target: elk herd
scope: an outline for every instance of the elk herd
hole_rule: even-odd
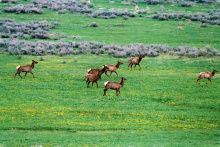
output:
[[[106,75],[106,76],[110,77],[113,72],[118,76],[117,72],[116,71],[119,67],[119,66],[123,64],[122,62],[117,61],[117,64],[115,65],[103,65],[102,69],[97,68],[91,69],[88,70],[88,74],[85,77],[83,81],[87,80],[86,81],[87,87],[88,89],[89,87],[90,82],[92,82],[92,86],[93,88],[93,84],[96,83],[98,89],[98,80],[101,79],[102,74],[105,73]],[[105,89],[103,89],[104,93],[103,96],[105,96],[108,89],[116,90],[116,95],[117,97],[120,93],[120,88],[124,86],[125,79],[126,81],[127,79],[123,77],[122,76],[120,84],[119,82],[109,82],[111,81],[104,82]],[[23,77],[19,74],[22,72],[26,72],[25,73],[24,79],[29,71],[33,76],[34,79],[34,74],[32,73],[32,69],[35,67],[33,66],[39,62],[32,60],[32,64],[30,65],[21,66],[17,66],[17,71],[15,74],[14,78],[15,78],[17,74],[22,78]],[[211,85],[212,84],[211,79],[218,71],[216,69],[212,69],[214,70],[210,73],[211,72],[200,72],[198,78],[196,82],[197,85],[198,81],[200,85],[200,79],[206,78],[207,79],[208,79],[207,85],[209,81]],[[144,56],[140,54],[138,58],[131,57],[129,60],[128,71],[130,66],[131,70],[132,70],[132,66],[135,65],[134,67],[134,71],[135,69],[137,64],[139,66],[139,70],[141,70],[140,62]],[[110,73],[110,75],[107,74],[108,70]]]

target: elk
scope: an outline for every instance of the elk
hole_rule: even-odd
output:
[[[208,82],[205,84],[208,84],[209,80],[212,85],[211,79],[213,75],[214,77],[215,73],[219,72],[215,70],[217,69],[213,69],[213,72],[212,73],[208,72],[200,72],[197,80],[196,83],[196,85],[198,81],[200,85],[200,79],[206,78],[207,80],[208,78]]]
[[[131,71],[132,69],[133,64],[135,64],[134,71],[136,67],[136,65],[139,65],[140,68],[138,69],[141,70],[141,68],[140,63],[142,59],[144,56],[140,54],[139,57],[140,58],[136,58],[132,57],[129,59],[128,71],[129,70],[129,66],[131,66]]]
[[[110,77],[113,71],[114,72],[115,72],[118,78],[118,75],[116,71],[119,67],[119,66],[124,63],[117,61],[117,64],[115,65],[104,65],[110,69],[107,69],[105,72],[105,74],[109,77]],[[107,75],[107,71],[110,71],[111,72],[109,76]]]
[[[88,72],[88,74],[98,74],[99,70],[101,72],[101,76],[104,72],[106,72],[107,69],[110,69],[106,66],[104,64],[102,69],[97,68],[93,69],[89,69]],[[101,77],[100,78],[101,80]]]
[[[93,88],[93,83],[96,83],[97,84],[97,88],[98,88],[98,84],[97,81],[102,78],[101,77],[102,72],[100,71],[98,71],[98,74],[87,74],[84,79],[83,82],[86,78],[87,80],[86,79],[87,87],[88,89],[89,87],[90,82],[92,82],[92,86]]]
[[[121,80],[120,84],[119,82],[110,82],[108,81],[104,83],[105,87],[105,89],[103,89],[104,93],[103,96],[106,96],[106,91],[109,89],[116,90],[116,95],[117,97],[120,93],[120,91],[119,91],[121,87],[123,87],[125,79],[126,80],[128,80],[122,77]]]
[[[17,66],[17,72],[15,74],[14,78],[15,78],[17,74],[22,78],[23,77],[19,74],[22,72],[26,72],[24,77],[24,79],[29,71],[33,76],[33,78],[35,78],[33,72],[32,74],[32,69],[35,67],[33,66],[39,62],[32,60],[32,64],[31,65],[19,66],[21,65]]]

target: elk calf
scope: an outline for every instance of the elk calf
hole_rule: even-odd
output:
[[[132,57],[129,59],[128,71],[129,70],[129,66],[131,66],[131,71],[132,69],[133,64],[135,64],[134,71],[136,67],[136,65],[139,65],[140,68],[138,69],[141,70],[141,68],[140,64],[139,64],[144,56],[140,54],[139,57],[140,58],[136,58]]]
[[[15,74],[14,78],[15,78],[17,74],[22,78],[23,77],[19,74],[22,72],[26,72],[24,77],[24,79],[29,71],[33,76],[34,79],[34,74],[32,73],[32,69],[35,67],[33,66],[39,62],[32,60],[32,64],[31,65],[19,66],[21,65],[17,66],[17,72]]]
[[[123,65],[123,63],[118,61],[116,65],[104,65],[110,69],[107,69],[105,72],[105,73],[109,78],[111,76],[112,72],[115,72],[118,78],[118,75],[116,71],[119,67],[122,63]],[[111,72],[109,76],[107,75],[107,71],[110,71]]]
[[[88,89],[89,87],[89,83],[92,82],[92,86],[93,88],[93,83],[96,83],[97,85],[97,89],[98,87],[98,83],[97,82],[101,77],[102,72],[100,71],[98,71],[98,74],[87,74],[84,79],[83,82],[86,78],[87,80],[86,79],[87,87]]]
[[[208,82],[205,84],[208,84],[209,80],[212,85],[211,79],[213,75],[214,77],[215,73],[219,72],[218,71],[217,72],[214,68],[212,73],[208,72],[200,72],[197,80],[196,83],[196,85],[198,81],[200,85],[200,79],[206,78],[207,80],[208,78]]]
[[[104,95],[103,96],[107,95],[106,94],[106,91],[109,89],[116,90],[116,95],[117,97],[120,93],[120,91],[119,91],[121,87],[123,87],[125,79],[126,80],[128,80],[122,77],[121,80],[120,84],[119,82],[110,82],[108,81],[104,83],[105,87],[106,88],[102,91],[104,91]]]
[[[98,74],[98,72],[101,72],[101,76],[104,72],[106,72],[107,69],[110,69],[106,66],[104,64],[102,69],[97,68],[93,69],[89,69],[88,72],[88,74]],[[100,77],[100,79],[101,79],[101,78]]]

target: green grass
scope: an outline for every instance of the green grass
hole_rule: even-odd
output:
[[[95,131],[91,132],[81,131],[77,132],[73,130],[63,131],[27,131],[29,130],[21,131],[15,130],[11,130],[6,132],[0,131],[1,134],[5,136],[5,140],[12,146],[19,146],[22,144],[25,146],[62,146],[78,146],[219,146],[219,141],[218,139],[219,135],[219,131],[207,130],[185,130],[181,131],[177,130],[173,131]],[[8,145],[2,142],[1,146]],[[53,140],[56,139],[56,141]]]
[[[212,79],[213,85],[206,84],[207,79],[201,79],[201,85],[195,85],[199,72],[204,71],[210,71],[214,68],[220,70],[220,57],[206,58],[180,58],[163,54],[155,58],[145,57],[141,62],[142,71],[127,70],[128,63],[126,58],[115,58],[105,54],[97,56],[91,55],[45,56],[23,56],[20,60],[16,55],[0,54],[0,146],[117,146],[220,146],[219,133],[220,107],[220,77],[218,72]],[[182,29],[178,29],[177,22],[173,20],[165,21],[160,21],[145,17],[151,15],[159,9],[161,5],[153,6],[139,3],[139,9],[150,8],[149,12],[142,17],[131,18],[124,20],[120,17],[113,19],[90,18],[84,15],[79,16],[74,14],[59,15],[55,12],[44,9],[43,15],[16,14],[3,12],[3,4],[0,3],[2,13],[0,17],[13,19],[19,22],[25,22],[45,20],[50,22],[56,21],[61,24],[51,31],[69,36],[61,41],[94,41],[109,44],[126,45],[135,43],[152,44],[162,44],[172,46],[188,46],[201,47],[210,46],[219,50],[219,26],[209,26],[205,28],[199,27],[199,22],[190,23],[186,21],[182,21]],[[102,76],[102,80],[98,81],[99,87],[87,88],[84,78],[89,68],[100,68],[104,65],[115,64],[118,60],[124,63],[118,70],[119,78],[113,72],[112,77]],[[206,14],[208,10],[220,8],[212,5],[197,4],[193,7],[185,8],[174,5],[164,5],[165,11],[172,10],[173,12],[192,13],[201,12]],[[135,7],[122,5],[119,0],[112,4],[104,0],[91,0],[95,6],[94,10],[98,10],[101,6],[106,11],[112,8],[133,12]],[[16,66],[30,64],[33,59],[39,62],[32,71],[37,78],[33,79],[31,74],[27,74],[26,79],[22,79],[18,76],[13,78],[16,71]],[[104,81],[120,81],[121,76],[127,78],[119,96],[112,90],[107,90],[107,95],[103,98]],[[100,26],[96,28],[87,27],[93,22],[97,22]],[[80,36],[81,40],[73,40],[70,36]],[[45,59],[40,62],[40,58]]]
[[[27,145],[42,144],[50,146],[57,145],[83,145],[82,137],[86,137],[90,145],[98,145],[103,141],[103,145],[130,145],[141,146],[147,143],[136,136],[141,134],[150,140],[149,145],[155,144],[154,139],[162,139],[155,145],[181,145],[185,146],[192,145],[219,145],[219,96],[219,74],[215,75],[212,79],[213,85],[205,84],[208,79],[201,79],[201,85],[195,85],[199,71],[210,71],[214,68],[219,69],[219,58],[198,58],[194,59],[182,58],[177,58],[164,55],[154,58],[145,57],[141,62],[142,70],[131,71],[127,69],[128,64],[126,59],[113,58],[107,55],[74,55],[62,57],[56,56],[44,56],[45,61],[38,61],[39,57],[25,56],[19,60],[16,55],[0,54],[0,65],[1,71],[0,75],[1,91],[0,95],[1,99],[0,104],[0,128],[3,137],[0,142],[5,146],[10,144],[15,145],[22,144]],[[119,78],[114,74],[109,78],[103,74],[102,80],[98,82],[100,88],[86,88],[86,82],[82,81],[89,68],[100,68],[105,64],[116,64],[117,59],[124,63],[118,70]],[[33,72],[36,78],[34,80],[29,73],[26,78],[22,79],[18,76],[13,80],[17,65],[22,65],[29,64],[32,59],[40,62],[33,68]],[[119,96],[115,96],[115,91],[111,90],[107,90],[107,96],[103,97],[104,81],[119,81],[122,76],[127,78]],[[186,136],[188,132],[193,132],[192,139],[189,135],[184,142],[179,142],[180,136]],[[64,135],[68,138],[75,137],[80,143],[74,143],[73,141],[58,137]],[[54,132],[54,136],[45,141],[41,135],[42,133],[46,136]],[[18,137],[11,137],[7,138],[4,134],[10,134],[19,135],[24,139],[24,142]],[[121,136],[122,140],[115,142],[116,136]],[[37,136],[36,140],[30,141],[32,136]],[[173,141],[164,141],[168,136]],[[197,141],[197,135],[202,141]],[[206,138],[212,138],[206,143]],[[30,137],[23,137],[30,133]],[[77,58],[77,62],[74,62],[74,58]],[[65,65],[62,61],[66,61]],[[215,135],[211,133],[215,131]],[[111,139],[107,139],[110,135]],[[130,140],[134,136],[134,140]]]

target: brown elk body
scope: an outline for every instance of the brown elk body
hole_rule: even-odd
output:
[[[118,61],[116,65],[104,65],[110,69],[107,69],[105,72],[105,74],[109,77],[110,77],[113,71],[114,72],[115,72],[118,78],[118,75],[116,71],[119,67],[122,63],[123,65],[123,63]],[[110,75],[107,75],[107,71],[110,71],[111,72]]]
[[[143,55],[139,55],[139,58],[137,58],[131,57],[129,60],[128,71],[129,69],[129,65],[131,67],[131,71],[132,69],[133,63],[135,65],[134,69],[135,71],[136,65],[139,65],[140,68],[138,69],[141,70],[141,68],[140,63],[142,59],[144,56]]]
[[[102,69],[97,68],[93,69],[89,69],[88,72],[88,74],[98,74],[98,72],[101,72],[101,76],[104,72],[106,72],[107,69],[110,69],[108,67],[104,65]],[[100,77],[100,79],[101,79],[101,78]]]
[[[93,83],[96,83],[97,84],[97,88],[98,88],[98,84],[97,81],[102,78],[101,77],[102,72],[100,71],[98,71],[98,74],[87,74],[84,79],[83,82],[86,78],[87,80],[86,79],[87,87],[88,89],[89,87],[90,82],[92,82],[92,86],[93,88]]]
[[[211,79],[215,74],[215,73],[219,72],[218,71],[217,72],[214,68],[212,73],[208,72],[203,72],[199,73],[198,80],[197,78],[196,84],[199,82],[200,85],[200,79],[206,78],[207,80],[208,78],[208,82],[205,84],[208,84],[209,80],[212,85]]]
[[[32,60],[32,64],[30,65],[21,66],[17,66],[17,72],[15,74],[14,78],[15,78],[17,74],[22,78],[23,77],[19,74],[22,72],[26,72],[24,77],[24,79],[29,71],[33,76],[34,79],[34,74],[32,73],[32,69],[35,67],[33,66],[39,62]]]
[[[126,80],[128,80],[122,77],[121,80],[120,84],[119,82],[110,82],[108,81],[104,83],[105,87],[106,88],[102,91],[104,91],[104,95],[103,96],[107,95],[106,94],[106,91],[109,89],[116,90],[116,95],[117,97],[120,93],[120,91],[119,91],[121,87],[123,87],[125,79]]]

